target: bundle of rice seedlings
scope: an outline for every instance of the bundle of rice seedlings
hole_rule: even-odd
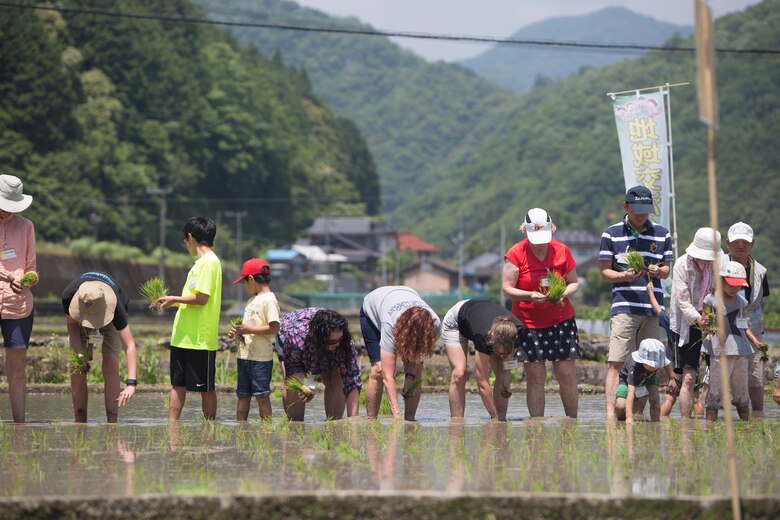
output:
[[[158,312],[162,310],[158,302],[159,299],[169,295],[169,288],[167,287],[162,279],[158,277],[155,277],[148,280],[140,285],[140,291],[142,295],[147,301],[149,304],[149,309],[152,311]]]
[[[632,269],[635,273],[639,273],[646,269],[646,267],[643,255],[637,251],[631,251],[626,254],[626,261],[630,269]]]
[[[702,327],[697,320],[695,325],[701,332],[703,340],[713,336],[717,335],[717,314],[714,308],[708,307],[704,307],[704,314],[708,319],[708,323]]]
[[[308,385],[294,377],[290,377],[285,380],[285,388],[290,391],[307,396],[313,395],[314,391],[312,387]]]
[[[71,349],[70,354],[70,367],[69,367],[71,375],[84,375],[88,374],[91,369],[89,362],[87,357],[83,355],[80,356],[75,350]]]
[[[241,315],[230,320],[229,324],[230,324],[231,329],[243,324],[243,318]],[[245,339],[243,334],[236,333],[232,339],[238,344],[245,344]]]
[[[547,300],[554,304],[560,304],[566,288],[566,280],[556,272],[548,269],[547,274],[548,285],[546,294]]]
[[[35,271],[31,271],[24,274],[19,280],[19,284],[23,287],[30,287],[39,281],[39,275]]]

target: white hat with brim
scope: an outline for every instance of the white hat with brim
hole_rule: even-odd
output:
[[[16,213],[21,212],[28,208],[32,202],[32,196],[23,194],[23,184],[19,178],[11,175],[3,174],[0,177],[0,210],[12,213]]]
[[[690,245],[686,248],[686,253],[690,256],[700,260],[711,261],[715,260],[715,253],[713,249],[713,228],[699,228],[696,232],[693,240]],[[721,234],[716,230],[714,233],[716,238],[718,252],[721,253]]]
[[[94,329],[98,329],[107,325],[113,320],[117,302],[116,296],[112,288],[103,282],[97,281],[89,281],[81,284],[69,305],[69,315],[82,326]]]
[[[545,210],[538,208],[532,208],[525,217],[524,223],[528,239],[531,244],[544,244],[549,243],[552,239],[552,231],[553,225],[551,219]]]
[[[665,355],[665,347],[659,340],[652,338],[647,338],[641,342],[638,350],[632,353],[632,356],[635,362],[646,364],[654,368],[658,369],[670,364],[670,360],[667,359]]]

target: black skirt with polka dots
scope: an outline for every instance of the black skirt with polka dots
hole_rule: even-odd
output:
[[[575,360],[581,358],[578,331],[575,317],[569,319],[549,327],[540,329],[530,329],[524,328],[519,331],[520,335],[519,339],[520,345],[518,352],[522,362],[561,361],[570,359]]]

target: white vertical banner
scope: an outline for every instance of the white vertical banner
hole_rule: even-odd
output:
[[[670,230],[670,173],[667,140],[667,121],[665,111],[664,94],[660,91],[651,93],[619,95],[614,97],[613,105],[621,153],[626,190],[634,186],[643,185],[652,191],[655,211],[651,218]]]

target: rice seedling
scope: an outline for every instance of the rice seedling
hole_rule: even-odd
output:
[[[646,267],[643,255],[637,251],[629,251],[626,255],[626,262],[631,270],[633,270],[636,274],[646,270]]]
[[[70,365],[69,370],[71,375],[85,375],[89,373],[91,369],[91,367],[87,357],[82,354],[78,354],[75,350],[71,349],[70,354]]]
[[[702,325],[697,321],[694,326],[701,331],[702,339],[703,340],[713,336],[717,335],[717,314],[714,308],[708,307],[704,307],[703,314],[708,320],[708,323],[706,325]]]
[[[547,274],[548,285],[546,289],[546,294],[547,300],[554,304],[561,304],[566,287],[566,280],[556,272],[548,269]]]
[[[169,290],[162,279],[158,277],[153,277],[140,285],[140,293],[147,301],[149,305],[149,309],[154,312],[161,312],[161,308],[158,302],[160,298],[168,296]]]
[[[302,394],[307,397],[314,394],[314,385],[309,382],[303,382],[298,379],[293,377],[290,377],[285,380],[285,387],[286,389],[299,394]]]
[[[231,329],[235,329],[238,326],[243,324],[243,316],[238,316],[230,320],[229,324]],[[241,345],[245,344],[245,339],[243,334],[236,333],[232,339],[237,343],[235,344]]]
[[[23,287],[30,287],[39,281],[39,275],[35,271],[31,271],[24,274],[19,280],[19,284]]]

